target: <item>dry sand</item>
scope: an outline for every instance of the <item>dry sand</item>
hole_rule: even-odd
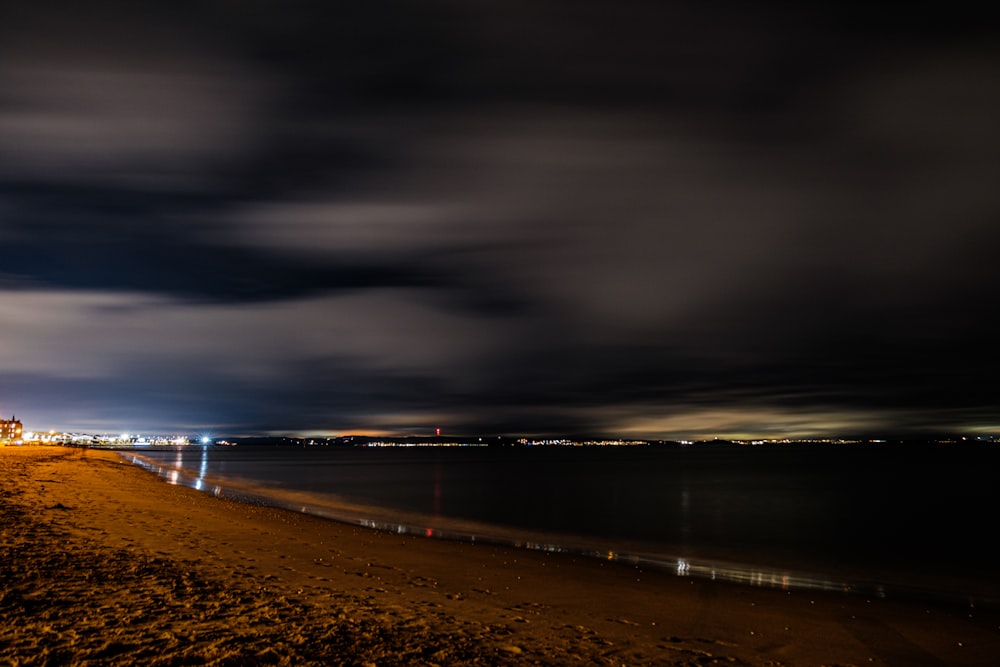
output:
[[[839,594],[779,591],[691,579],[568,555],[432,540],[367,530],[282,510],[242,504],[167,483],[105,451],[33,447],[0,447],[0,665],[190,664],[457,665],[1000,665],[1000,619],[995,611],[910,604]]]

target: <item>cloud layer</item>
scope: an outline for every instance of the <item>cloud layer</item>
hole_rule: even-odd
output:
[[[867,4],[863,17],[845,4],[807,12],[781,4],[703,8],[700,3],[422,3],[386,1],[344,12],[303,2],[243,11],[219,1],[195,8],[108,3],[89,10],[45,2],[10,12],[0,32],[0,410],[20,412],[34,428],[264,431],[420,431],[440,425],[451,431],[632,434],[653,437],[771,434],[804,435],[998,428],[995,342],[996,249],[1000,246],[1000,99],[995,35],[973,14],[897,17]]]

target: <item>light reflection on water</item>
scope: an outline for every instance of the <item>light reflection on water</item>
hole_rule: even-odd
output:
[[[934,563],[934,549],[881,553],[876,549],[891,536],[887,518],[913,522],[911,516],[870,513],[879,503],[919,515],[920,502],[905,504],[895,497],[910,487],[882,488],[886,470],[875,465],[858,484],[840,479],[850,468],[809,467],[738,469],[723,457],[676,461],[665,455],[672,467],[649,474],[657,460],[644,461],[638,478],[615,479],[616,468],[606,465],[597,472],[572,468],[576,459],[558,459],[558,465],[513,476],[502,459],[487,459],[500,491],[457,477],[457,471],[468,475],[468,467],[456,467],[451,459],[392,459],[388,453],[320,453],[318,458],[302,452],[220,452],[210,447],[185,447],[174,451],[123,453],[125,458],[177,484],[248,502],[278,506],[347,523],[397,533],[581,555],[698,578],[773,588],[856,592],[872,596],[909,595],[990,602],[1000,599],[996,587],[977,575],[968,578],[961,565],[945,560]],[[891,569],[830,568],[825,548],[839,544],[855,551],[842,551],[863,560],[874,547],[874,558],[900,557],[933,563],[914,576]],[[940,488],[934,501],[942,505],[915,525],[928,525],[927,546],[940,548],[934,530],[935,521],[956,536],[957,503]],[[541,498],[523,512],[504,515],[536,522],[521,524],[478,517],[476,508],[483,496],[500,505],[517,507],[529,493]],[[573,497],[577,514],[584,516],[594,508],[604,512],[592,533],[564,524],[570,510],[557,504]],[[426,503],[407,512],[371,499],[378,493],[425,495]],[[766,541],[776,535],[801,551],[802,557],[783,565]],[[663,541],[621,539],[607,528],[670,532]],[[581,478],[603,493],[608,485],[615,493],[586,498],[576,489],[567,495],[566,483],[580,484]],[[240,456],[254,459],[273,481],[246,474]],[[996,505],[996,490],[980,494],[977,509],[987,512]],[[339,495],[343,489],[360,489],[370,496],[352,497]],[[323,488],[299,483],[337,479]],[[985,560],[990,554],[964,550]],[[826,524],[832,514],[841,524]]]

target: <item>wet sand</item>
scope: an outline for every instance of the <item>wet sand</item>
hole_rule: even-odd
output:
[[[1000,615],[997,611],[866,598],[847,594],[764,589],[688,578],[568,555],[418,538],[358,528],[284,510],[242,504],[170,484],[106,451],[34,447],[0,447],[0,663],[16,665],[210,664],[439,665],[995,665],[1000,657]]]

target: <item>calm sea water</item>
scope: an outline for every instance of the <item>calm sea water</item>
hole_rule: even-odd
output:
[[[876,594],[941,596],[989,604],[1000,602],[1000,550],[994,542],[1000,499],[998,446],[839,446],[803,445],[736,448],[360,448],[264,446],[148,448],[125,454],[173,481],[214,493],[233,495],[390,530],[573,551],[677,570],[678,574],[715,577],[766,585],[841,588]]]

